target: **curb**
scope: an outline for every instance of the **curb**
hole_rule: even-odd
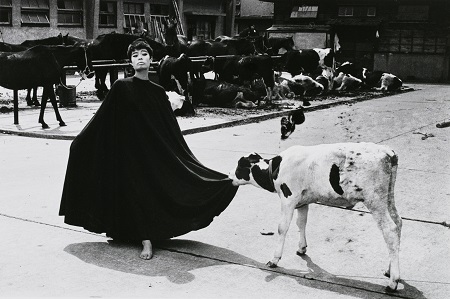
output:
[[[275,112],[249,117],[244,119],[236,120],[218,124],[182,130],[182,135],[189,135],[213,130],[237,126],[254,123],[288,115],[299,107],[288,110]],[[303,107],[304,113],[332,108],[332,107],[375,99],[385,97],[384,93],[383,94],[372,96],[374,97],[360,98],[357,97],[346,100],[339,100],[335,102],[308,107]],[[69,140],[73,140],[77,136],[72,136],[52,134],[47,134],[31,132],[21,132],[10,130],[0,129],[0,133],[5,134],[27,137],[48,139]],[[403,93],[413,91],[415,90],[412,88],[405,88],[400,92]]]

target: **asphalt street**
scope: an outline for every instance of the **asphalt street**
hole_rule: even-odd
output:
[[[0,134],[0,297],[80,297],[227,298],[450,298],[449,242],[450,204],[450,128],[437,128],[435,124],[450,120],[450,85],[413,85],[415,91],[308,112],[304,123],[286,140],[280,140],[280,117],[242,125],[228,127],[186,135],[186,140],[198,159],[211,168],[227,173],[236,166],[238,159],[249,152],[256,152],[268,158],[295,144],[306,145],[340,142],[372,142],[391,146],[400,158],[395,194],[396,205],[403,220],[402,240],[400,258],[401,278],[398,293],[385,293],[386,279],[382,274],[388,264],[387,249],[381,234],[371,216],[361,204],[350,210],[311,204],[307,227],[308,253],[303,258],[296,255],[298,236],[295,224],[291,225],[279,268],[271,269],[265,265],[273,255],[280,205],[278,196],[252,186],[242,186],[228,208],[206,228],[155,245],[154,258],[149,261],[139,260],[140,245],[116,243],[102,235],[94,234],[77,227],[66,225],[58,214],[59,204],[71,140],[18,136],[9,128],[10,134]],[[84,115],[77,118],[79,125],[72,125],[71,134],[76,134],[95,111],[75,110]],[[23,112],[19,130],[31,131],[31,120]],[[192,126],[192,121],[179,119],[182,130]],[[0,129],[10,125],[11,114],[8,121],[0,117]],[[265,235],[260,232],[274,232],[275,235]]]

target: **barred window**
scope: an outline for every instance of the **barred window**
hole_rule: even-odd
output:
[[[391,30],[384,33],[380,38],[378,49],[378,51],[383,52],[400,53],[445,54],[447,46],[447,41],[445,34],[432,31],[418,30]]]
[[[11,0],[0,0],[0,25],[12,25],[12,5]]]
[[[137,25],[139,22],[146,23],[145,18],[144,7],[143,3],[137,3],[125,2],[124,5],[124,27],[127,28],[138,27]]]
[[[108,1],[100,1],[99,25],[99,27],[117,27],[117,4],[116,2]]]
[[[405,21],[424,21],[428,20],[429,16],[429,6],[425,5],[400,5],[398,8],[398,20]]]
[[[58,12],[58,25],[77,26],[82,26],[83,22],[83,9],[81,0],[57,0]]]
[[[49,15],[49,0],[21,0],[21,22],[22,26],[50,26]]]

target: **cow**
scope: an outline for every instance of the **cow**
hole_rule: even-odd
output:
[[[278,82],[274,89],[274,95],[279,98],[285,101],[286,97],[292,97],[296,95],[302,96],[309,95],[321,94],[324,90],[323,85],[318,82],[314,80],[310,77],[302,74],[295,76],[291,76],[290,73],[284,72],[275,72],[276,81]],[[303,98],[303,106],[309,106],[311,105],[309,101]]]
[[[284,53],[278,61],[277,67],[284,71],[289,72],[293,76],[303,73],[304,74],[311,74],[318,71],[319,69],[320,73],[324,68],[330,69],[334,74],[334,51],[330,48],[316,48],[312,49],[292,50]]]
[[[346,74],[340,71],[339,75],[334,78],[334,82],[335,90],[339,91],[352,90],[360,88],[364,82],[360,79],[355,77],[350,74]]]
[[[250,184],[273,193],[277,193],[281,200],[281,218],[279,222],[277,242],[273,259],[266,264],[272,268],[277,267],[282,255],[286,235],[295,209],[298,215],[297,222],[300,233],[299,247],[296,255],[305,255],[307,247],[305,232],[309,204],[318,202],[326,205],[352,208],[356,203],[361,202],[368,208],[382,233],[388,248],[390,261],[385,275],[390,278],[386,290],[395,292],[400,278],[399,255],[402,220],[398,214],[394,201],[394,188],[398,164],[398,157],[393,150],[385,146],[372,143],[339,143],[337,144],[323,144],[312,146],[292,146],[271,159],[264,159],[256,153],[252,153],[239,159],[237,168],[229,173],[229,177],[235,186]]]
[[[324,88],[324,92],[332,90],[334,86],[334,74],[331,68],[323,68],[321,74],[316,77],[315,80],[316,81],[321,84]]]
[[[339,66],[336,70],[336,73],[342,73],[351,75],[363,81],[363,86],[367,88],[375,88],[379,90],[387,91],[392,91],[401,88],[402,84],[402,80],[396,76],[387,72],[378,70],[372,71],[368,70],[367,68],[358,66],[352,62],[346,61]],[[382,78],[384,78],[384,84],[382,87]]]
[[[240,56],[236,55],[231,57],[218,58],[208,57],[204,63],[204,67],[214,71],[218,76],[218,80],[243,85],[248,84],[258,78],[262,78],[264,82],[266,90],[266,100],[271,101],[272,97],[272,93],[275,83],[274,78],[273,63],[271,57],[267,55],[258,55]]]
[[[400,89],[402,85],[402,80],[400,79],[396,76],[390,73],[383,73],[380,79],[380,85],[379,90],[384,91],[391,91]]]
[[[195,106],[202,104],[215,107],[223,107],[246,108],[254,108],[259,98],[257,94],[248,88],[243,87],[236,84],[229,83],[224,81],[220,82],[215,80],[205,79],[193,79],[192,100]]]
[[[180,94],[186,95],[190,75],[189,71],[190,71],[192,63],[190,59],[187,55],[183,53],[178,58],[172,57],[167,55],[158,62],[157,73],[159,77],[159,84],[167,91],[176,91]],[[173,80],[176,79],[177,81]],[[179,84],[177,82],[178,80]]]
[[[303,96],[308,95],[314,95],[321,94],[324,90],[324,86],[313,79],[309,76],[303,75],[304,74],[300,74],[292,77],[292,81],[296,83],[294,84],[300,85],[303,90]]]

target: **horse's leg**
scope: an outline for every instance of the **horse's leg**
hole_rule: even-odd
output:
[[[33,92],[32,103],[34,106],[40,106],[40,104],[38,100],[37,99],[37,92],[38,88],[37,86],[33,88]]]
[[[29,88],[28,87],[27,92],[26,98],[27,106],[32,106],[31,95],[30,96],[31,92],[31,88]]]
[[[103,100],[106,95],[108,91],[108,89],[105,82],[106,81],[107,71],[108,73],[107,69],[101,68],[103,69],[97,69],[95,72],[95,87],[97,90],[96,94],[99,99],[99,100]]]
[[[65,122],[62,119],[61,115],[60,115],[56,99],[56,96],[54,91],[53,86],[49,86],[51,87],[48,87],[48,96],[53,107],[55,112],[56,118],[59,122],[59,125],[62,126],[66,126]]]
[[[44,122],[44,114],[48,98],[48,94],[47,87],[44,86],[43,88],[43,92],[41,102],[41,106],[39,118],[38,122],[41,123],[43,129],[46,129],[50,127]]]

